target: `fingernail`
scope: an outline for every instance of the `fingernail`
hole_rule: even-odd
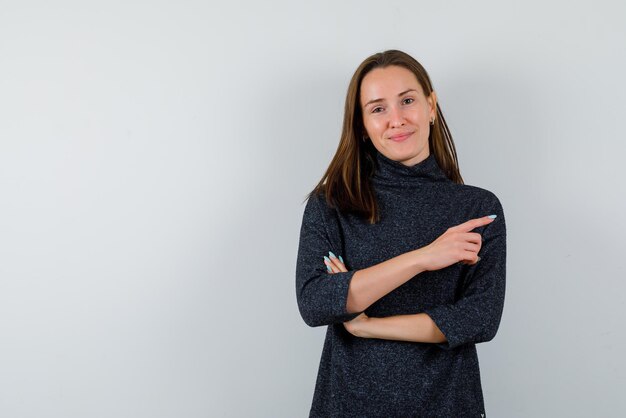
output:
[[[477,256],[477,262],[481,260],[481,257],[479,256]]]
[[[331,267],[327,265],[327,268],[328,272],[332,272],[332,271]]]
[[[345,264],[341,256],[339,256],[340,261]]]
[[[329,255],[334,258],[338,258],[334,255],[335,254],[330,251],[329,252]]]
[[[331,260],[326,256],[324,256],[324,258],[325,262],[330,264],[331,262]]]
[[[494,214],[493,215],[489,215],[488,217],[494,219],[498,216]]]

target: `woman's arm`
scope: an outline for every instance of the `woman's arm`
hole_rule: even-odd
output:
[[[472,229],[492,223],[493,218],[483,217],[470,220],[450,228],[432,243],[424,247],[401,254],[395,257],[370,267],[355,272],[349,285],[346,304],[346,311],[351,313],[362,312],[372,304],[423,271],[438,270],[460,261],[469,264],[476,264],[477,254],[481,246],[481,236],[477,233],[470,233]],[[345,265],[335,257],[324,260],[331,273],[347,272]]]
[[[429,307],[419,314],[403,315],[381,318],[369,318],[363,313],[350,321],[343,323],[347,330],[357,336],[376,338],[423,342],[434,342],[441,348],[449,350],[464,344],[490,341],[496,334],[502,314],[505,291],[506,253],[506,229],[503,211],[498,199],[494,196],[490,206],[498,217],[498,221],[481,232],[483,244],[478,246],[478,250],[483,249],[481,263],[476,263],[478,257],[472,262],[466,263],[471,266],[465,278],[467,284],[459,300],[452,303]],[[344,270],[345,266],[332,257],[332,263],[326,262],[333,273]],[[428,271],[434,269],[425,260]],[[470,226],[479,219],[467,222]]]
[[[365,338],[377,338],[382,339],[404,341],[428,343],[441,343],[446,342],[446,338],[431,318],[425,313],[400,315],[381,318],[369,317],[363,314],[348,322],[344,323],[345,328],[352,334],[358,337]]]
[[[352,313],[361,312],[385,295],[402,285],[415,276],[426,270],[422,266],[420,249],[407,252],[370,267],[356,271],[353,276],[349,286],[346,306],[346,310]]]
[[[373,338],[430,343],[439,343],[446,342],[446,338],[431,318],[425,313],[391,316],[382,318],[368,317],[364,312],[350,321],[344,323],[345,328],[353,335],[364,338]],[[377,292],[390,292],[417,274],[426,270],[420,264],[420,253],[419,249],[398,256],[376,265],[356,272],[352,280],[348,294],[348,311],[350,311],[350,288],[354,291],[357,274],[362,273],[355,293],[360,291],[362,296],[376,297]],[[330,252],[330,258],[325,258],[325,263],[331,274],[337,271],[347,271],[343,261]],[[378,279],[383,271],[390,277],[388,281]],[[371,280],[374,291],[367,287]],[[365,309],[354,311],[359,312]],[[359,286],[363,286],[362,290]]]

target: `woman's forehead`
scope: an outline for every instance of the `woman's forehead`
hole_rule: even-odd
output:
[[[376,68],[365,75],[361,83],[361,102],[365,104],[373,100],[384,99],[390,99],[409,91],[414,91],[418,93],[424,93],[415,75],[409,70],[402,67],[393,66],[382,68]]]

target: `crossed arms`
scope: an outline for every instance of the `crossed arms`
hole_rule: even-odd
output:
[[[328,325],[334,323],[343,323],[348,331],[358,337],[434,343],[444,349],[453,349],[463,344],[484,342],[492,340],[498,329],[503,308],[505,288],[506,234],[503,211],[497,199],[490,202],[488,210],[498,216],[482,233],[481,260],[470,267],[464,280],[466,284],[460,298],[453,303],[428,307],[418,314],[393,316],[382,318],[369,318],[362,312],[376,301],[414,277],[419,280],[419,274],[424,271],[422,248],[414,250],[361,270],[348,270],[333,261],[332,275],[323,264],[323,256],[330,250],[336,249],[329,238],[322,213],[316,201],[310,199],[305,210],[301,231],[296,270],[296,291],[299,310],[305,322],[310,326]]]

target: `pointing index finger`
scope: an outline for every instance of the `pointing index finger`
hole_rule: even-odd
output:
[[[468,232],[478,227],[486,225],[490,223],[495,219],[497,215],[490,215],[484,217],[472,219],[456,226],[457,229],[463,232]]]

